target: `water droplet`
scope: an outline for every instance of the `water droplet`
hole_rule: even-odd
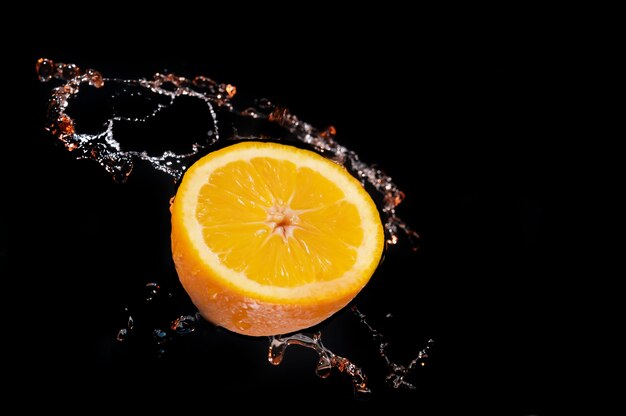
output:
[[[323,355],[321,355],[315,370],[317,375],[321,378],[326,378],[330,376],[332,371],[332,364],[330,360],[327,356]]]
[[[51,79],[53,75],[55,70],[53,61],[49,60],[50,59],[39,58],[36,64],[36,70],[38,77],[41,82],[46,82]]]
[[[154,300],[160,293],[160,286],[156,283],[152,282],[145,285],[145,298],[146,302],[149,302]]]
[[[75,132],[74,125],[72,120],[68,115],[63,114],[56,119],[48,128],[51,133],[59,137],[63,141],[67,141]]]
[[[233,316],[233,324],[239,329],[243,331],[244,331],[250,328],[252,324],[248,321],[247,322],[248,316],[247,311],[244,309],[240,309],[240,310],[236,312]]]
[[[270,345],[268,355],[268,360],[271,364],[275,365],[279,365],[282,361],[284,357],[284,353],[287,346],[287,342],[278,338],[271,337]]]
[[[196,328],[195,327],[197,320],[196,316],[190,315],[182,315],[173,321],[170,326],[171,330],[178,334],[188,334],[194,332]]]
[[[398,206],[405,198],[404,192],[400,191],[396,191],[394,192],[389,192],[384,195],[385,208],[389,210]],[[392,184],[386,184],[384,189],[391,188]]]
[[[166,342],[168,337],[168,333],[158,328],[153,330],[153,335],[157,343],[158,344],[162,344]]]
[[[81,74],[80,68],[79,68],[74,64],[57,63],[56,68],[57,75],[61,79],[69,81],[77,77]]]
[[[116,336],[117,341],[123,342],[127,337],[128,333],[128,330],[125,328],[123,328],[119,330]]]
[[[104,85],[104,81],[102,75],[97,71],[93,69],[88,69],[85,71],[85,75],[88,81],[89,85],[90,85],[96,88],[100,88]]]
[[[391,245],[395,245],[397,244],[399,239],[398,238],[397,234],[393,233],[390,233],[389,238],[386,240],[387,244]]]
[[[370,388],[368,387],[366,383],[354,383],[353,385],[355,398],[359,400],[368,400],[372,397],[372,392]]]
[[[195,77],[192,82],[192,85],[199,88],[209,90],[213,88],[216,84],[216,82],[209,78],[201,75]]]
[[[228,94],[228,97],[231,98],[236,94],[237,90],[235,86],[230,84],[227,84],[225,89],[227,94]]]

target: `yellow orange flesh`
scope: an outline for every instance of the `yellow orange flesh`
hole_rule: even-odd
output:
[[[377,208],[361,184],[341,166],[313,152],[282,144],[259,142],[242,142],[208,154],[193,165],[184,176],[172,205],[172,252],[180,281],[203,317],[217,325],[242,334],[259,336],[287,333],[307,328],[324,320],[350,302],[369,280],[377,266],[384,246],[384,235]]]

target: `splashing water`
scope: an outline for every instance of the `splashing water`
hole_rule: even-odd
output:
[[[379,355],[384,361],[388,370],[386,381],[395,388],[404,387],[411,389],[416,389],[414,385],[404,379],[413,372],[416,367],[425,365],[425,361],[428,357],[428,351],[434,343],[434,340],[430,339],[427,342],[427,346],[418,352],[415,358],[410,361],[408,365],[404,366],[396,363],[391,360],[388,353],[389,343],[384,340],[383,334],[370,325],[366,317],[355,305],[350,308],[363,326],[365,326],[372,337],[379,345]]]
[[[286,348],[290,345],[297,345],[311,349],[318,353],[319,359],[316,369],[316,374],[323,379],[329,376],[333,368],[346,373],[351,377],[355,395],[360,398],[367,398],[372,393],[367,384],[367,378],[362,370],[346,358],[337,355],[323,345],[321,341],[321,333],[310,335],[299,333],[287,336],[270,337],[270,343],[268,359],[271,364],[278,365],[283,361]],[[409,375],[419,366],[424,366],[428,355],[428,351],[434,342],[431,338],[427,343],[427,346],[418,352],[415,358],[405,366],[398,364],[391,360],[388,353],[389,343],[384,341],[383,334],[370,325],[365,315],[354,305],[351,309],[362,325],[366,327],[370,335],[379,345],[379,355],[384,361],[388,370],[386,381],[394,388],[404,387],[413,390],[417,387],[404,379]]]
[[[319,356],[319,360],[315,370],[317,375],[321,378],[326,378],[330,375],[333,368],[337,369],[341,372],[348,374],[351,378],[355,396],[362,399],[368,398],[371,393],[371,391],[367,385],[367,378],[361,369],[346,358],[337,355],[322,345],[320,332],[310,335],[300,333],[283,337],[270,337],[270,345],[268,355],[269,362],[274,365],[279,365],[283,360],[286,348],[291,345],[297,345],[312,349],[317,352]]]
[[[188,335],[194,333],[199,325],[203,320],[199,313],[195,312],[194,314],[183,314],[164,324],[149,330],[155,345],[157,346],[157,352],[159,357],[166,353],[169,342],[177,337]],[[154,282],[149,282],[144,287],[144,292],[140,304],[147,305],[163,300],[163,298],[172,298],[172,293],[164,294],[162,289],[158,283]],[[119,329],[116,336],[116,340],[120,342],[125,342],[132,336],[136,328],[135,320],[129,306],[123,309],[127,316],[125,325]],[[131,310],[141,310],[136,304]],[[145,327],[141,330],[146,331]]]
[[[382,198],[382,211],[385,217],[385,227],[387,234],[387,243],[393,245],[397,243],[400,229],[407,236],[413,249],[417,250],[418,234],[396,215],[396,208],[406,196],[383,171],[361,161],[358,155],[335,141],[336,130],[332,125],[322,131],[301,120],[286,109],[276,105],[267,100],[258,100],[255,106],[240,110],[236,109],[231,100],[236,93],[236,87],[230,84],[220,84],[202,75],[191,79],[171,74],[156,74],[152,80],[106,78],[93,69],[82,70],[74,64],[56,63],[48,59],[40,58],[36,64],[37,73],[42,83],[54,79],[64,81],[64,85],[54,88],[49,105],[47,129],[62,142],[68,151],[75,152],[78,158],[95,160],[112,175],[115,181],[124,182],[132,172],[135,162],[139,160],[147,161],[156,169],[167,173],[176,181],[180,179],[197,154],[208,149],[218,141],[228,139],[220,134],[217,111],[233,114],[247,120],[268,121],[286,130],[294,139],[309,145],[327,157],[349,168],[362,182],[370,185]],[[159,156],[151,156],[145,151],[124,150],[114,135],[116,123],[122,121],[139,123],[155,117],[166,108],[170,107],[179,97],[189,97],[199,100],[207,107],[213,123],[213,128],[208,130],[202,140],[193,144],[191,152],[178,154],[167,150]],[[141,116],[132,117],[116,115],[109,119],[103,132],[92,134],[77,133],[74,118],[68,115],[67,108],[83,87],[102,88],[107,83],[118,85],[122,88],[138,88],[165,100],[157,103],[152,110]],[[257,138],[236,133],[231,139],[250,139]]]
[[[171,74],[155,74],[153,79],[123,79],[103,77],[98,71],[91,69],[83,70],[73,64],[58,63],[42,58],[36,62],[36,69],[40,82],[61,81],[61,85],[53,89],[49,105],[46,129],[79,159],[90,159],[96,161],[119,183],[126,182],[137,161],[144,161],[157,170],[167,174],[177,182],[200,153],[210,151],[211,147],[221,141],[256,139],[259,135],[241,133],[236,128],[221,122],[223,118],[237,117],[247,123],[268,123],[282,131],[277,136],[304,143],[328,158],[346,167],[366,186],[379,195],[388,245],[397,245],[402,232],[406,237],[412,250],[417,250],[420,236],[395,214],[405,195],[384,172],[361,161],[356,153],[335,141],[336,129],[332,126],[319,130],[290,113],[288,109],[276,105],[265,99],[257,100],[254,105],[240,110],[231,102],[237,91],[234,85],[218,83],[202,75],[191,79]],[[188,152],[174,152],[168,149],[155,157],[146,151],[125,150],[114,134],[119,123],[144,123],[156,117],[182,97],[188,97],[199,101],[208,111],[211,123],[200,139],[195,140]],[[136,95],[142,98],[143,104],[152,103],[151,107],[139,114],[127,115],[114,113],[105,123],[102,131],[89,134],[76,132],[76,121],[67,112],[71,102],[76,99],[83,88],[101,89],[106,85],[114,85],[118,90],[115,95]],[[320,356],[315,373],[324,379],[331,374],[333,368],[350,376],[356,397],[368,397],[370,392],[364,372],[348,359],[335,354],[321,343],[321,333],[309,335],[300,333],[286,336],[270,337],[268,360],[275,365],[281,364],[288,345],[297,345],[314,350]],[[383,336],[368,323],[364,315],[354,306],[352,311],[379,346],[379,354],[388,368],[387,382],[394,388],[416,388],[404,378],[420,365],[424,365],[432,341],[406,366],[394,363],[387,353],[389,344],[383,341]],[[199,313],[188,315],[180,315],[166,327],[152,329],[152,335],[161,355],[166,345],[173,337],[192,333],[202,320]],[[127,308],[128,317],[125,326],[118,331],[116,339],[122,343],[135,331],[135,320]],[[160,295],[160,286],[155,283],[147,283],[145,302],[151,302]]]
[[[313,350],[318,354],[318,362],[315,368],[316,375],[321,378],[328,378],[332,373],[333,369],[350,377],[355,397],[359,399],[368,399],[372,392],[368,385],[368,379],[362,368],[358,366],[347,358],[338,355],[323,345],[321,338],[322,334],[318,332],[313,334],[298,333],[284,336],[269,336],[268,362],[274,365],[282,364],[287,349],[290,345],[295,345]],[[417,389],[405,379],[418,368],[426,365],[426,361],[429,357],[428,352],[434,343],[432,339],[428,340],[426,347],[418,351],[415,357],[405,366],[392,361],[388,352],[390,345],[384,338],[383,334],[372,326],[368,321],[366,315],[353,305],[350,309],[378,345],[378,352],[387,369],[386,382],[393,388]],[[191,314],[180,315],[166,324],[149,330],[160,358],[166,353],[169,342],[178,337],[194,333],[199,325],[205,322],[198,312]],[[147,304],[155,302],[164,296],[158,283],[150,282],[145,285],[142,303]],[[119,330],[116,337],[117,341],[124,342],[132,335],[135,329],[135,321],[128,307],[124,309],[127,314],[127,324]]]

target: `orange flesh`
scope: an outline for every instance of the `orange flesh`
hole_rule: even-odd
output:
[[[344,194],[336,185],[309,168],[298,168],[290,161],[279,161],[256,157],[249,162],[232,162],[212,174],[207,184],[203,186],[198,197],[204,203],[197,205],[196,218],[203,228],[205,242],[227,267],[239,271],[245,271],[248,277],[261,283],[284,287],[297,286],[310,281],[331,280],[340,276],[354,264],[356,256],[354,247],[359,245],[363,237],[356,209],[344,200]],[[251,258],[261,253],[266,261],[260,262],[249,262]],[[211,206],[211,211],[207,213],[206,206]]]

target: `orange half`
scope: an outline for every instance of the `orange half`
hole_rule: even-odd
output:
[[[171,208],[173,257],[181,283],[204,318],[229,330],[246,335],[263,336],[289,333],[310,327],[326,319],[349,303],[369,281],[380,260],[384,245],[383,227],[375,204],[360,182],[343,167],[313,152],[288,145],[264,142],[247,141],[232,145],[208,154],[192,165],[183,178]]]

